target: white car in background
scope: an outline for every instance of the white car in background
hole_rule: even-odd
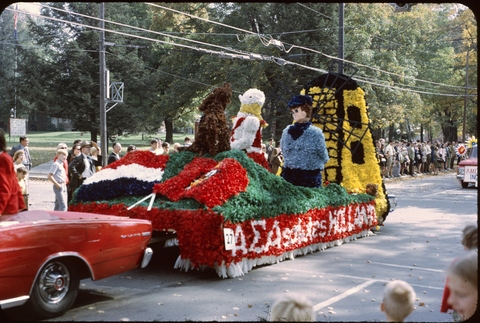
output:
[[[467,188],[471,184],[475,184],[475,187],[478,187],[478,181],[477,177],[478,169],[478,146],[476,145],[472,147],[468,158],[463,160],[458,164],[457,173],[457,178],[460,182],[463,188]]]

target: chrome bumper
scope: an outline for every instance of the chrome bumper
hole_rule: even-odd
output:
[[[149,247],[147,247],[144,252],[143,258],[141,264],[141,268],[145,268],[149,263],[151,259],[153,254],[153,250]]]

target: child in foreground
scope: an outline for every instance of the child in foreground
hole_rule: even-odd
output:
[[[475,314],[477,308],[478,296],[478,249],[470,251],[466,254],[454,260],[447,270],[447,285],[450,292],[447,302],[459,316],[462,321],[469,319]]]
[[[404,281],[397,280],[388,283],[385,288],[384,293],[384,297],[382,302],[380,306],[382,312],[385,312],[386,317],[389,322],[403,322],[406,318],[414,309],[414,303],[416,295],[414,290],[409,284]]]
[[[467,225],[462,231],[462,238],[461,242],[463,246],[466,251],[478,249],[478,227],[475,225]],[[450,291],[448,287],[448,278],[447,276],[440,309],[441,312],[446,313],[453,309],[449,303],[448,304],[448,299],[450,295]],[[454,321],[459,321],[458,314],[454,310],[453,315]]]
[[[299,295],[287,295],[275,301],[275,302],[272,306],[270,314],[269,321],[294,322],[311,322],[315,321],[315,314],[312,305],[309,300]]]
[[[24,201],[27,208],[28,210],[28,196],[26,178],[28,172],[27,168],[22,165],[16,168],[17,179],[23,196],[24,197]]]

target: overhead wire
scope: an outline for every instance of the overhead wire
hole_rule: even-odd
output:
[[[391,72],[385,71],[381,69],[362,64],[332,56],[315,50],[308,47],[291,44],[286,45],[291,45],[290,49],[286,50],[283,46],[276,46],[288,53],[294,48],[304,49],[324,56],[328,58],[337,60],[367,68],[383,73],[396,76],[407,79],[442,86],[463,89],[465,89],[465,87],[449,85],[415,78],[414,77],[402,75]],[[252,34],[257,34],[247,30],[242,29],[232,26],[220,23],[204,18],[203,18],[170,8],[150,3],[145,3],[151,5],[175,12],[184,15],[194,18],[213,23],[237,30],[247,33]],[[438,95],[457,96],[465,96],[465,94],[451,94],[453,95],[445,94],[440,94]],[[260,37],[263,45],[270,44],[271,39],[267,43]],[[436,94],[438,93],[426,92],[420,92],[426,94]],[[296,3],[302,6],[308,8],[308,7],[302,4]],[[292,63],[295,65],[302,65],[300,64]],[[316,69],[314,68],[308,68],[311,69]],[[320,14],[322,13],[316,12]]]

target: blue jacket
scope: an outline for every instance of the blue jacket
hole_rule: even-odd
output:
[[[305,123],[295,123],[286,127],[283,131],[280,142],[280,146],[284,159],[284,168],[308,170],[324,169],[324,165],[328,162],[329,158],[324,135],[321,129],[311,124],[311,122],[307,122]]]

